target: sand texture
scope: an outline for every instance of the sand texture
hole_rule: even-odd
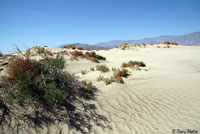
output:
[[[106,124],[112,128],[103,128],[99,126],[93,126],[92,134],[172,134],[172,129],[181,129],[179,130],[196,129],[200,134],[200,47],[196,46],[172,46],[169,48],[165,48],[161,44],[160,48],[156,46],[146,46],[146,47],[123,50],[116,48],[109,50],[100,50],[95,52],[107,58],[105,59],[107,60],[100,63],[94,63],[85,59],[78,58],[80,59],[77,61],[71,61],[66,55],[67,63],[66,70],[71,72],[80,77],[80,79],[92,81],[92,82],[99,90],[97,97],[97,101],[92,102],[97,105],[98,112],[106,116],[111,123]],[[147,66],[139,71],[129,69],[130,75],[124,79],[125,84],[114,83],[107,85],[103,82],[96,82],[99,75],[109,78],[112,73],[111,67],[120,68],[122,63],[130,61],[131,60],[143,61]],[[61,124],[54,127],[50,125],[48,126],[39,131],[44,134],[74,134],[81,133],[74,130],[70,130],[67,124]],[[106,65],[110,68],[110,72],[106,73],[102,73],[98,71],[90,71],[90,67],[94,67],[98,64]],[[23,131],[20,133],[36,133],[33,129]],[[5,132],[12,132],[5,129],[0,131],[1,134],[5,134]],[[80,72],[84,69],[87,73],[83,76]]]

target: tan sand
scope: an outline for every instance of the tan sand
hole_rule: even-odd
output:
[[[101,73],[98,71],[90,71],[90,67],[94,67],[98,64],[84,59],[79,58],[79,61],[72,61],[68,60],[66,69],[80,77],[80,79],[86,79],[92,81],[100,91],[98,94],[97,101],[93,103],[98,105],[98,112],[106,116],[110,121],[110,125],[112,129],[102,128],[97,126],[93,126],[93,133],[96,134],[172,134],[172,129],[179,130],[196,129],[200,134],[200,47],[190,46],[172,46],[169,48],[165,48],[161,44],[159,49],[156,44],[155,46],[148,46],[145,48],[136,48],[128,50],[121,50],[116,48],[109,50],[100,50],[95,52],[107,58],[107,60],[99,64],[106,64],[110,69],[113,67],[120,68],[122,63],[131,60],[143,61],[147,66],[148,72],[143,69],[140,71],[130,71],[130,76],[124,80],[125,84],[112,83],[111,85],[106,85],[102,82],[97,82],[97,78],[100,74],[106,77],[111,77],[112,71],[108,73]],[[42,133],[52,134],[56,133],[69,134],[77,134],[76,130],[69,130],[67,124],[63,124],[56,126],[50,126],[44,129]],[[82,69],[88,71],[85,75],[80,74]],[[31,133],[31,129],[30,131],[27,133]],[[51,50],[57,49],[55,48]]]

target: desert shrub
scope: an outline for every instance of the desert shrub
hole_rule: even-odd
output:
[[[116,70],[113,72],[114,78],[121,77],[127,77],[128,75],[128,70],[126,69],[121,69],[123,70],[117,69],[119,70]]]
[[[41,47],[37,47],[37,54],[41,55],[39,54],[45,54],[45,48]]]
[[[76,49],[76,46],[72,44],[70,45],[64,45],[63,48],[70,49]]]
[[[168,45],[171,43],[167,41],[166,41],[164,42],[163,43],[163,44]]]
[[[140,61],[130,61],[127,63],[122,63],[122,65],[120,65],[124,68],[129,67],[139,66],[137,67],[145,67],[146,65],[144,62]]]
[[[94,71],[94,67],[92,67],[91,66],[90,71]]]
[[[119,76],[115,78],[115,82],[119,83],[124,84],[124,81],[122,77]]]
[[[81,50],[85,50],[83,48],[79,47],[76,49]]]
[[[85,52],[85,56],[88,57],[92,57],[96,58],[96,56],[97,56],[95,52]]]
[[[63,71],[65,63],[63,57],[58,55],[56,58],[52,58],[46,57],[41,61],[35,61],[35,60],[17,57],[10,62],[8,66],[8,75],[7,81],[3,81],[0,88],[3,92],[4,95],[3,102],[0,106],[1,106],[5,103],[7,108],[14,109],[21,105],[19,113],[12,113],[16,110],[8,110],[10,111],[7,115],[5,112],[1,113],[0,120],[5,122],[0,122],[0,125],[7,123],[6,119],[11,120],[10,115],[16,119],[16,125],[22,127],[23,126],[19,120],[25,120],[28,125],[34,125],[34,127],[41,127],[45,124],[55,123],[56,121],[63,122],[68,122],[71,127],[75,128],[83,133],[88,133],[91,131],[92,127],[90,123],[92,119],[96,124],[102,124],[98,120],[102,120],[106,121],[105,117],[96,113],[96,107],[94,104],[90,104],[87,100],[94,100],[95,98],[96,87],[90,82],[84,84],[76,79],[75,77],[67,72]],[[27,112],[26,113],[26,109],[33,109]],[[78,109],[76,108],[77,104],[80,105]],[[20,128],[16,127],[16,132]],[[5,116],[9,116],[9,117],[5,119]],[[13,126],[9,124],[8,126]]]
[[[79,56],[83,56],[83,52],[82,51],[78,51],[74,50],[76,51],[71,51],[70,54],[75,57]]]
[[[178,45],[178,43],[174,42],[169,43],[172,45]]]
[[[3,55],[0,50],[0,57],[3,57]]]
[[[96,55],[96,58],[99,60],[104,60],[105,62],[106,58],[100,55]]]
[[[105,65],[97,65],[96,68],[97,71],[105,72],[104,73],[109,71],[109,68]]]
[[[104,77],[100,75],[97,79],[98,82],[102,81],[107,85],[111,84],[111,83],[115,82],[115,80],[112,75],[110,78],[104,78]]]
[[[106,85],[108,85],[116,81],[115,80],[112,75],[110,78],[104,78],[103,80]]]
[[[88,59],[91,61],[97,63],[99,63],[99,60],[96,58],[93,57]]]
[[[167,46],[167,48],[170,48],[170,46]]]
[[[86,70],[81,70],[81,74],[84,75],[86,74]]]
[[[19,58],[14,58],[11,60],[9,62],[7,69],[8,74],[10,79],[18,79],[22,78],[32,72],[35,73],[37,72],[38,66],[39,63],[37,61],[29,59],[30,58],[26,59],[22,58],[23,57],[17,57]]]

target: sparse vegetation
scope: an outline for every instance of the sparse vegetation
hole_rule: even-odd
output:
[[[100,75],[97,79],[98,82],[102,81],[107,85],[111,84],[111,83],[115,82],[115,80],[112,75],[110,78],[104,78],[104,77]]]
[[[105,65],[97,65],[96,68],[97,71],[100,71],[104,73],[109,71],[109,68]]]
[[[90,71],[94,71],[94,67],[92,67],[91,66]]]
[[[70,44],[68,45],[64,45],[63,48],[70,49],[76,49],[76,46],[74,44]]]
[[[77,80],[74,76],[67,72],[63,71],[65,64],[64,60],[62,56],[59,55],[55,58],[51,58],[46,56],[40,61],[33,60],[28,58],[16,57],[9,62],[7,70],[8,72],[8,77],[4,77],[4,79],[1,84],[0,90],[4,94],[0,98],[0,104],[2,111],[0,117],[0,125],[4,125],[6,124],[12,129],[16,129],[16,133],[19,127],[23,127],[20,120],[22,120],[29,125],[34,125],[33,128],[41,127],[46,124],[56,123],[56,121],[63,122],[68,122],[71,127],[75,128],[83,133],[88,133],[91,131],[92,127],[90,123],[92,119],[94,123],[99,124],[101,120],[107,121],[105,117],[96,113],[96,108],[94,104],[90,104],[87,100],[94,100],[95,98],[96,87],[90,82],[81,82]],[[11,123],[11,118],[16,119],[16,126]],[[18,110],[16,109],[20,109],[20,112],[12,112]],[[43,49],[41,49],[40,53],[44,53]],[[79,109],[76,108],[77,104],[79,104]]]
[[[121,69],[123,70],[118,69],[113,72],[114,78],[121,77],[127,77],[128,75],[128,70],[126,69]]]
[[[83,75],[85,75],[87,73],[86,70],[82,70],[81,73]]]
[[[106,58],[100,55],[96,55],[96,58],[99,60],[104,60],[105,62]]]
[[[83,56],[83,52],[81,51],[80,51],[74,50],[76,51],[71,51],[70,54],[75,57],[81,56],[82,57]]]
[[[145,67],[146,65],[144,62],[140,61],[130,61],[127,63],[123,63],[122,66],[123,68],[132,67],[138,66],[139,67]]]

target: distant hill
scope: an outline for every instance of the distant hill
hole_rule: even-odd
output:
[[[84,44],[78,43],[72,43],[70,44],[65,44],[68,45],[72,45],[72,44],[76,46],[76,47],[80,47],[85,49],[88,50],[106,50],[110,48],[108,47],[106,47],[95,45]],[[64,46],[63,44],[61,47]]]
[[[183,35],[175,36],[170,36],[166,35],[158,37],[152,38],[146,38],[138,40],[117,40],[106,42],[102,42],[94,45],[100,46],[113,48],[111,47],[113,47],[117,45],[120,45],[124,43],[136,44],[137,43],[141,44],[142,43],[147,43],[147,44],[151,43],[155,44],[165,42],[163,41],[176,42],[181,45],[200,45],[200,32],[194,32],[192,33]]]

